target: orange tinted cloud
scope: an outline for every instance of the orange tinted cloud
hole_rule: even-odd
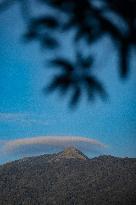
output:
[[[2,152],[5,154],[9,154],[16,153],[19,155],[27,155],[37,153],[44,153],[48,152],[49,149],[63,149],[69,146],[74,146],[82,150],[87,151],[94,151],[103,149],[107,146],[106,145],[97,140],[85,137],[71,136],[40,136],[38,137],[26,138],[22,138],[13,140],[5,141],[5,142],[2,147]]]

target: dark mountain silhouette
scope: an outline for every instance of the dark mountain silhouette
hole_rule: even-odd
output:
[[[136,204],[136,158],[121,158],[109,156],[101,156],[90,159],[77,149],[70,147],[59,153],[34,157],[23,158],[23,159],[8,163],[4,165],[0,166],[0,205],[70,205],[132,205]]]

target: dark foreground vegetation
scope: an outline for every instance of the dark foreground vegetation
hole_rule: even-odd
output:
[[[100,96],[104,101],[108,96],[106,86],[104,86],[103,77],[103,69],[107,64],[107,59],[113,57],[117,58],[115,64],[113,64],[113,60],[109,61],[109,69],[113,67],[113,73],[116,72],[115,66],[119,70],[120,76],[123,78],[127,77],[131,68],[136,49],[136,0],[32,0],[24,0],[20,1],[16,0],[0,0],[0,14],[5,10],[10,8],[16,4],[20,10],[23,18],[25,31],[23,36],[24,42],[38,42],[42,50],[45,55],[46,67],[48,73],[52,67],[55,71],[48,85],[48,82],[43,90],[45,94],[53,92],[57,90],[62,96],[69,95],[70,99],[70,105],[75,106],[81,99],[81,97],[85,95],[89,101],[95,100],[96,96]],[[113,53],[111,57],[105,48],[106,48]],[[112,76],[108,78],[112,80]],[[100,48],[103,44],[103,49]],[[44,79],[47,79],[46,74]]]
[[[109,156],[102,156],[91,159],[88,158],[77,150],[72,148],[60,153],[51,155],[45,155],[37,157],[26,158],[0,166],[0,205],[71,205],[136,205],[136,159],[124,158],[120,158]]]

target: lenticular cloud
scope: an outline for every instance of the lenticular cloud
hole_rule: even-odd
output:
[[[55,151],[63,150],[65,148],[71,146],[73,146],[84,151],[95,152],[103,149],[107,146],[102,143],[101,142],[94,139],[84,137],[64,136],[38,136],[40,137],[23,138],[12,140],[7,141],[3,144],[2,148],[2,152],[5,154],[15,154],[19,156],[26,156],[39,154],[48,153]]]

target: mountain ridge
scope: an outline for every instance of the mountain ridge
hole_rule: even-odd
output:
[[[110,156],[103,156],[95,157],[90,159],[77,149],[73,148],[68,148],[63,151],[58,153],[47,155],[43,155],[35,157],[30,157],[4,164],[0,166],[0,204],[3,205],[76,205],[114,205],[136,205],[136,158],[121,158]]]
[[[87,160],[100,159],[108,158],[117,159],[129,159],[131,160],[136,159],[135,157],[121,157],[110,155],[101,155],[93,157],[89,157],[82,152],[78,149],[72,146],[65,148],[64,150],[59,152],[48,154],[44,154],[33,156],[24,157],[19,159],[14,160],[6,162],[7,163],[0,164],[0,167],[6,165],[6,164],[15,163],[19,161],[19,162],[22,161],[30,160],[34,159],[45,158],[47,159],[48,156],[49,160],[51,158],[55,160],[56,159],[60,157],[60,159],[82,159],[82,158],[82,157],[78,156],[80,157],[73,156],[75,157],[65,156],[65,151],[69,150],[73,150],[72,149],[78,152],[79,154],[79,155],[83,156],[83,157],[83,159]]]

